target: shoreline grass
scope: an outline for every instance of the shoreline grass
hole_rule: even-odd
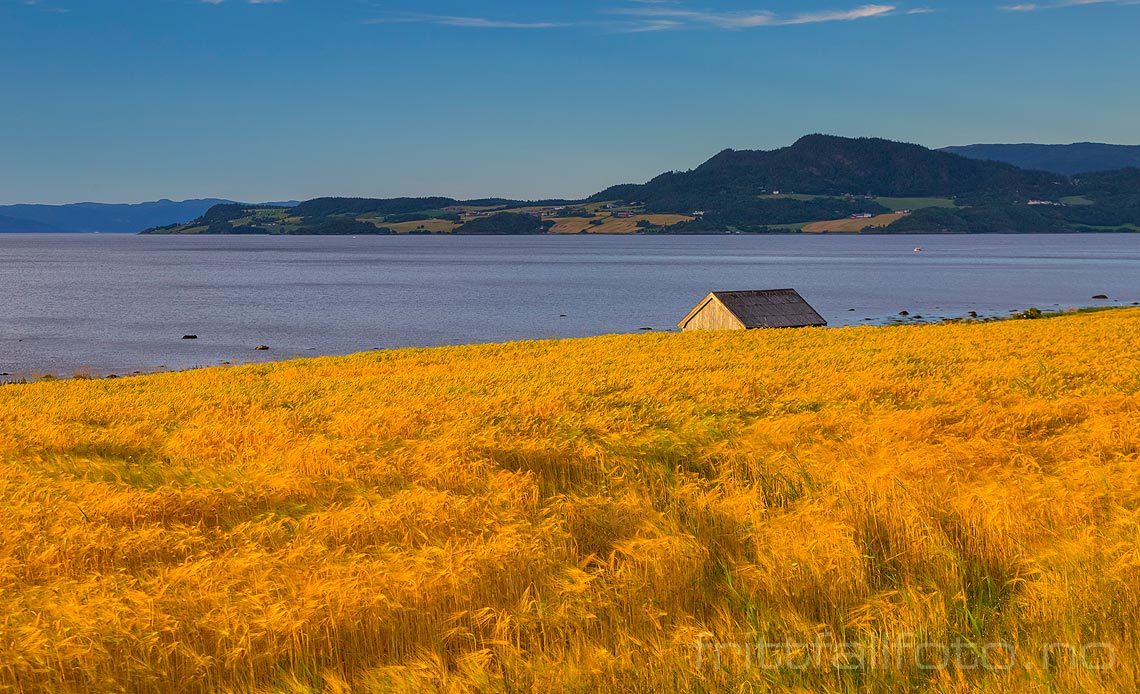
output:
[[[893,691],[1124,691],[1140,677],[1140,428],[1140,310],[1124,309],[1032,321],[738,333],[664,334],[402,350],[106,380],[43,382],[0,388],[0,687],[22,691],[296,691],[704,691],[737,690]],[[761,667],[740,644],[813,644],[825,637],[887,653],[874,667]],[[986,644],[1010,644],[1018,656],[1015,667],[921,667],[902,638],[985,652]],[[1103,669],[1046,650],[1052,643],[1111,646],[1112,665]]]

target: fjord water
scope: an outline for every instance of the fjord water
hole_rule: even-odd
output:
[[[44,374],[107,374],[364,351],[369,349],[597,335],[650,329],[670,330],[707,291],[795,287],[835,326],[890,321],[902,310],[925,319],[960,316],[972,311],[997,317],[1032,306],[1049,309],[1098,305],[1127,305],[1140,300],[1140,235],[910,236],[778,236],[298,237],[172,237],[96,235],[0,235],[0,369],[9,379]],[[1106,293],[1110,301],[1091,300]]]

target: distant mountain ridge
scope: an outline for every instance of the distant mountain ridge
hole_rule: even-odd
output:
[[[35,221],[4,216],[0,216],[0,233],[58,233],[60,230],[50,225]]]
[[[134,204],[80,203],[61,205],[16,204],[0,206],[0,233],[27,232],[68,232],[137,233],[149,228],[190,221],[200,216],[217,204],[232,204],[233,201],[221,199],[198,199],[177,201],[163,200]]]
[[[1140,168],[1140,145],[1119,145],[1099,143],[1082,142],[1066,145],[1018,144],[980,144],[942,148],[940,151],[980,160],[1004,162],[1021,168],[1045,171],[1070,176],[1130,168]]]

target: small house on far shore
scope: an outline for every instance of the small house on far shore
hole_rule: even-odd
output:
[[[704,298],[677,326],[684,331],[713,330],[745,330],[763,328],[823,327],[827,325],[827,321],[793,289],[713,292]]]

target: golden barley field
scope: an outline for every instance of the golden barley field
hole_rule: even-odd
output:
[[[1140,668],[1140,310],[1124,310],[1037,321],[713,334],[665,334],[390,352],[109,380],[44,382],[0,388],[0,692],[408,692],[1135,691]]]

